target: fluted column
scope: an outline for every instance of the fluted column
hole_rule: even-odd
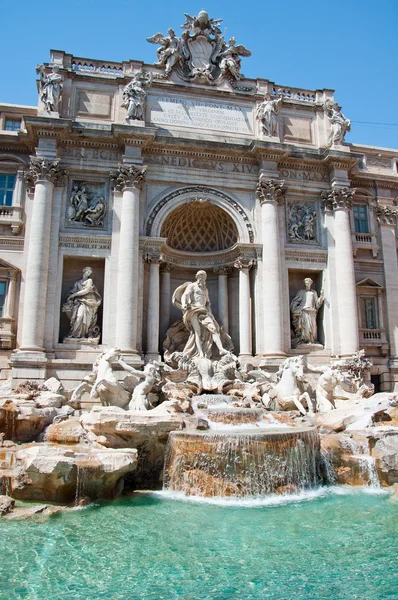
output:
[[[139,269],[139,214],[140,192],[143,187],[145,168],[139,168],[133,165],[120,165],[118,169],[110,174],[115,189],[122,192],[122,202],[121,221],[119,239],[118,276],[116,303],[116,346],[124,352],[137,353],[137,333]]]
[[[336,187],[322,193],[322,198],[325,210],[334,211],[334,227],[335,259],[337,270],[337,298],[339,321],[340,343],[340,354],[347,355],[356,352],[359,348],[359,337],[357,303],[354,265],[350,219],[349,214],[352,204],[352,197],[355,190],[345,187]]]
[[[229,269],[226,267],[218,267],[213,270],[218,274],[218,319],[226,333],[230,332],[229,331],[229,323],[228,300],[228,279]]]
[[[397,255],[396,232],[396,227],[398,216],[398,209],[395,207],[390,207],[378,205],[376,211],[377,219],[380,225],[381,233],[381,240],[383,256],[383,262],[385,277],[386,304],[388,336],[390,345],[390,353],[391,359],[397,361],[398,357],[398,268]]]
[[[233,264],[239,271],[239,323],[240,357],[252,356],[252,340],[251,317],[250,286],[250,269],[253,265],[253,261],[240,258]]]
[[[166,263],[162,263],[160,270],[160,344],[161,348],[170,324],[171,308],[171,273],[172,267]]]
[[[260,177],[256,190],[256,196],[261,205],[262,239],[263,247],[262,270],[263,268],[262,279],[263,283],[262,294],[263,328],[264,356],[269,358],[285,356],[283,345],[283,325],[281,289],[281,283],[282,275],[280,253],[280,238],[278,212],[278,205],[283,201],[285,193],[284,182]]]
[[[22,340],[20,350],[26,350],[43,351],[45,311],[47,291],[51,226],[51,219],[54,185],[65,173],[59,166],[59,159],[51,160],[39,157],[31,157],[30,168],[27,178],[34,187],[34,196],[29,235],[25,283]]]
[[[149,263],[149,275],[148,298],[147,325],[147,345],[146,360],[155,360],[159,359],[159,335],[160,283],[159,272],[161,259],[159,254],[146,254],[144,260]]]

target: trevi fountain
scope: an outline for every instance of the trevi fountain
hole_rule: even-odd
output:
[[[373,199],[362,192],[383,179],[390,159],[343,142],[350,125],[329,90],[282,89],[266,80],[247,80],[241,73],[241,60],[252,53],[244,46],[224,39],[220,24],[203,10],[196,16],[187,15],[179,38],[172,28],[147,39],[158,46],[155,65],[91,61],[53,50],[51,64],[38,66],[39,110],[24,111],[25,140],[16,135],[6,144],[31,144],[26,166],[0,176],[18,201],[0,215],[0,227],[12,229],[13,238],[5,234],[0,269],[0,370],[0,597],[6,599],[125,599],[246,600],[373,599],[397,597],[398,413],[396,207],[391,196],[396,175],[390,174],[384,195]],[[27,196],[28,226],[24,229],[23,197]]]

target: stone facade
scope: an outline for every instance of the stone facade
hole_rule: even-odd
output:
[[[50,63],[39,66],[38,108],[0,104],[0,296],[2,307],[0,322],[0,377],[4,379],[12,374],[15,380],[57,377],[70,388],[90,372],[96,356],[107,347],[120,348],[127,363],[138,365],[162,355],[166,330],[181,317],[171,301],[174,290],[201,269],[205,270],[213,315],[231,337],[239,360],[275,369],[285,356],[310,353],[312,364],[325,364],[335,355],[348,355],[363,347],[372,362],[372,377],[381,390],[391,390],[398,381],[398,282],[397,243],[398,151],[343,143],[349,124],[329,89],[315,91],[282,87],[264,79],[248,80],[241,74],[240,65],[251,52],[223,39],[217,22],[201,14],[186,23],[181,39],[172,34],[148,40],[160,45],[155,66],[136,61],[111,63],[77,57],[51,50]],[[100,338],[67,339],[70,324],[61,308],[85,267],[90,267],[98,300],[96,318]],[[323,287],[325,301],[317,312],[317,343],[294,346],[290,304],[308,277],[318,295]],[[190,48],[189,62],[180,48]]]

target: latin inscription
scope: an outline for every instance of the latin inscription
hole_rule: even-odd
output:
[[[280,176],[284,179],[315,182],[322,182],[329,183],[329,178],[328,174],[315,171],[294,170],[290,169],[282,169],[280,172]]]
[[[148,98],[148,105],[150,117],[150,121],[155,124],[159,124],[182,127],[190,127],[235,133],[253,134],[251,109],[246,107],[224,104],[208,102],[204,102],[168,97],[158,96]]]
[[[121,155],[118,151],[103,149],[96,149],[81,147],[72,147],[68,148],[60,149],[61,156],[68,158],[74,158],[92,160],[102,160],[117,161],[121,159]]]
[[[64,238],[61,237],[59,243],[60,247],[65,248],[78,248],[89,249],[106,250],[110,250],[111,246],[111,239],[107,240],[94,238],[70,238],[72,237]]]
[[[224,162],[215,160],[188,158],[190,157],[170,156],[148,156],[144,159],[145,164],[151,164],[161,166],[170,166],[191,168],[208,170],[220,172],[234,172],[244,174],[257,174],[259,169],[257,165]]]

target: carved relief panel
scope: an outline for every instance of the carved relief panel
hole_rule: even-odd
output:
[[[102,230],[107,229],[109,206],[109,188],[106,182],[83,179],[70,179],[67,193],[67,197],[65,215],[65,227],[77,229],[96,229]]]
[[[317,202],[312,202],[301,200],[289,200],[286,209],[286,232],[287,242],[290,243],[317,245],[321,244],[320,237],[320,228],[319,207]]]

